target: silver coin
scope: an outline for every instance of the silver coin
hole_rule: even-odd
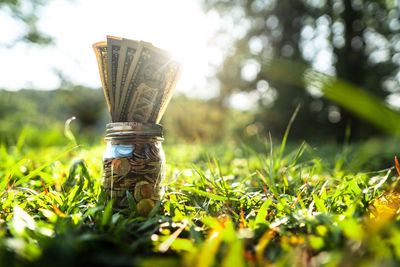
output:
[[[116,152],[120,155],[118,156],[123,156],[128,157],[132,156],[132,153],[135,147],[134,144],[120,144],[116,146]]]

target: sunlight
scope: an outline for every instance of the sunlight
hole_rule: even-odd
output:
[[[193,2],[187,1],[171,1],[174,2],[179,2],[185,12],[178,12],[174,15],[169,15],[163,26],[159,27],[150,26],[151,32],[146,33],[147,41],[152,42],[156,46],[171,52],[173,56],[183,63],[183,70],[182,75],[178,84],[177,90],[182,91],[190,95],[200,95],[198,94],[193,94],[192,90],[196,89],[204,91],[206,84],[205,78],[210,71],[210,62],[217,57],[215,54],[219,52],[217,48],[211,45],[210,41],[218,27],[217,19],[206,17],[198,5]],[[156,12],[155,17],[160,17],[165,16],[164,10],[170,6],[171,2],[164,3]],[[146,7],[147,3],[143,3],[142,6]]]

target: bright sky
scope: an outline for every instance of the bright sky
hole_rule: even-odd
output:
[[[59,88],[60,82],[55,70],[59,70],[66,78],[75,83],[93,87],[101,86],[96,60],[91,44],[105,39],[109,35],[151,42],[156,46],[170,51],[184,63],[184,69],[176,90],[192,96],[211,96],[217,93],[214,87],[209,84],[205,78],[213,69],[209,66],[218,64],[222,59],[222,52],[212,41],[213,34],[221,21],[216,14],[205,15],[199,4],[196,0],[133,0],[129,1],[119,0],[108,1],[104,0],[91,1],[87,0],[52,0],[49,5],[41,9],[39,27],[43,32],[55,38],[55,46],[45,47],[20,43],[9,49],[0,46],[0,88],[15,90],[22,88],[51,89]],[[8,25],[0,28],[0,44],[4,44],[14,39],[19,33],[23,32],[22,26],[10,18],[4,11],[0,11],[0,25]]]

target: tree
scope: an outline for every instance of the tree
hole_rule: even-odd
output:
[[[220,98],[227,99],[235,91],[259,92],[259,100],[258,119],[266,125],[265,129],[274,133],[282,133],[294,109],[299,104],[303,104],[294,124],[299,125],[294,132],[300,138],[318,134],[330,135],[343,140],[344,129],[350,122],[352,137],[359,138],[369,136],[376,132],[368,124],[359,120],[349,113],[341,109],[328,100],[321,98],[320,92],[315,92],[301,80],[294,84],[289,84],[284,80],[274,80],[270,78],[271,62],[276,58],[285,58],[311,68],[315,68],[352,83],[382,99],[386,98],[389,94],[400,92],[398,72],[400,63],[400,12],[394,1],[350,0],[319,0],[281,1],[241,0],[228,1],[222,0],[204,0],[207,10],[215,9],[223,16],[235,17],[236,27],[246,28],[246,35],[235,40],[232,51],[226,58],[217,75],[221,83]],[[289,79],[293,70],[287,69],[279,69],[287,73]],[[253,75],[245,75],[251,70]]]
[[[52,43],[52,38],[43,33],[38,29],[37,24],[39,19],[38,15],[38,11],[40,7],[49,2],[49,0],[0,0],[0,10],[4,10],[13,18],[18,21],[22,22],[25,27],[25,33],[21,36],[15,40],[11,40],[7,45],[11,45],[15,43],[20,41],[38,44],[41,45],[48,45]]]

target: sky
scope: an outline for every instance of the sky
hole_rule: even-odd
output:
[[[116,0],[112,1],[102,0],[53,0],[47,5],[41,8],[39,14],[40,20],[38,25],[40,30],[54,38],[54,45],[45,47],[19,42],[9,49],[4,46],[23,32],[23,25],[9,17],[5,10],[0,11],[0,25],[8,25],[0,28],[0,74],[0,87],[9,90],[17,90],[23,88],[29,88],[49,90],[59,88],[60,80],[56,72],[61,72],[66,79],[76,84],[97,88],[101,86],[96,60],[92,47],[93,43],[104,40],[109,35],[150,42],[154,45],[169,51],[176,57],[183,62],[184,67],[182,75],[175,91],[183,92],[190,96],[211,97],[218,93],[216,87],[205,78],[212,75],[213,66],[217,66],[223,60],[223,49],[212,40],[221,20],[216,13],[205,13],[198,2],[194,0],[148,0],[144,1],[134,0]]]

